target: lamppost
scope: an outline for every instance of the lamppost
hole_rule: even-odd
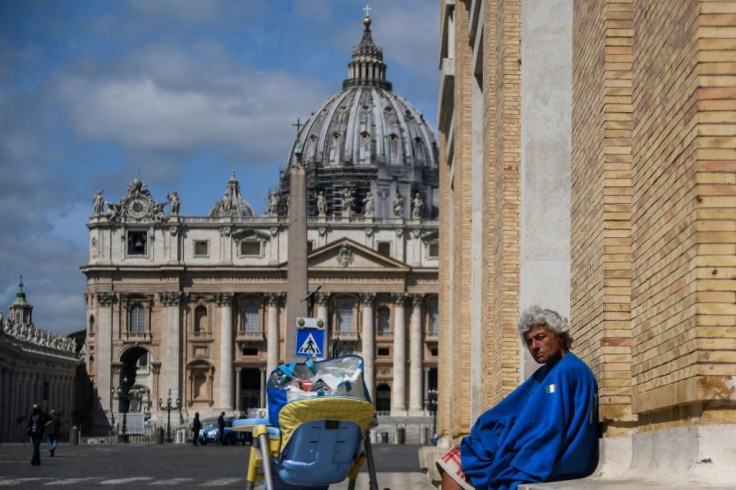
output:
[[[438,401],[438,393],[436,389],[429,389],[426,394],[425,405],[426,410],[432,414],[433,420],[433,427],[432,434],[433,444],[436,437],[436,416]]]
[[[173,440],[171,436],[170,427],[170,416],[171,410],[180,410],[180,399],[176,398],[175,404],[172,404],[171,393],[171,388],[168,391],[168,396],[166,402],[165,407],[167,411],[167,442],[171,443]],[[159,397],[158,401],[158,405],[160,410],[164,408],[163,401]]]
[[[127,431],[127,412],[130,399],[127,376],[123,376],[123,380],[122,387],[112,388],[111,392],[113,399],[122,401],[123,409],[123,419],[121,433],[119,436],[119,442],[128,442]]]

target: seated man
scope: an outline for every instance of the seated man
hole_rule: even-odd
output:
[[[437,463],[442,477],[442,489],[515,489],[519,483],[554,481],[579,478],[589,475],[595,468],[598,453],[597,386],[593,374],[585,363],[568,351],[572,341],[569,331],[569,322],[554,311],[533,306],[523,312],[518,323],[518,331],[535,361],[543,365],[527,380],[497,405],[480,416],[466,438]]]

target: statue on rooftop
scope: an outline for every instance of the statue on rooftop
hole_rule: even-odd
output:
[[[103,191],[97,190],[93,199],[93,203],[94,215],[97,217],[101,216],[104,210],[104,204]]]

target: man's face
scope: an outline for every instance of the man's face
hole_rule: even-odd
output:
[[[558,335],[544,325],[533,325],[529,331],[525,333],[525,341],[530,353],[536,362],[543,364],[558,360],[564,355],[564,351],[562,347],[562,343]]]

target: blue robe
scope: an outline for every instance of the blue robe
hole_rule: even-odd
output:
[[[552,481],[579,478],[589,475],[596,468],[598,453],[597,384],[588,366],[572,353],[568,353],[556,363],[543,365],[527,380],[497,405],[480,416],[474,425],[468,437],[463,438],[461,445],[462,470],[472,481],[476,489],[514,490],[519,483]]]

